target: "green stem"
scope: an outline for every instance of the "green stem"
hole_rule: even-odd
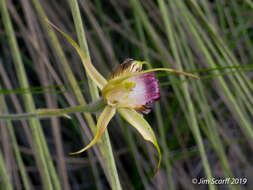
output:
[[[118,173],[116,167],[115,160],[113,154],[109,136],[107,129],[101,139],[101,145],[99,145],[99,149],[101,153],[105,163],[109,177],[111,188],[114,190],[121,190],[122,188],[119,179]],[[85,33],[85,29],[83,26],[83,24],[79,7],[77,0],[69,0],[69,2],[74,21],[79,43],[81,48],[90,61],[89,52]],[[95,86],[93,81],[90,80],[88,81],[89,85],[90,93],[92,97],[92,100],[95,101],[99,96],[98,90]]]
[[[93,103],[86,105],[77,106],[59,109],[39,109],[35,111],[37,112],[28,113],[16,114],[0,115],[0,119],[9,120],[15,120],[28,119],[32,117],[43,118],[45,118],[57,116],[63,116],[68,117],[68,114],[72,113],[83,112],[95,112],[99,111],[103,108],[104,108],[106,104],[104,103],[103,99],[99,99],[99,100]]]

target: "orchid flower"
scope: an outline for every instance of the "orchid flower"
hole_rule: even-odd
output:
[[[155,101],[159,100],[160,96],[158,81],[155,77],[154,72],[157,71],[164,71],[173,72],[198,79],[198,77],[191,74],[172,69],[162,68],[158,68],[142,71],[142,67],[145,62],[133,60],[134,59],[127,59],[112,73],[111,77],[107,80],[101,75],[89,61],[84,53],[73,39],[54,25],[48,21],[52,27],[53,27],[63,35],[72,45],[76,50],[80,56],[83,64],[89,76],[99,88],[102,92],[103,101],[107,104],[99,117],[96,127],[96,134],[92,141],[82,149],[76,152],[70,153],[71,155],[80,154],[91,147],[98,142],[108,125],[108,124],[118,110],[120,115],[136,129],[142,136],[146,140],[151,142],[156,148],[159,154],[159,159],[157,167],[153,175],[157,173],[161,163],[161,152],[154,133],[151,127],[141,114],[148,114],[151,110],[152,106]]]
[[[157,68],[146,70],[142,70],[142,67],[145,62],[131,59],[127,59],[113,72],[108,80],[103,77],[90,62],[77,43],[69,36],[49,21],[45,20],[66,38],[75,49],[81,58],[83,64],[89,76],[101,91],[103,101],[90,107],[83,107],[83,106],[60,109],[40,109],[35,113],[22,114],[14,116],[8,115],[4,116],[0,116],[0,119],[20,119],[28,117],[41,117],[50,115],[53,116],[57,116],[61,115],[69,117],[67,114],[75,111],[91,111],[95,108],[104,108],[98,119],[96,127],[96,133],[92,141],[86,146],[77,152],[69,153],[72,155],[80,154],[94,145],[98,142],[106,129],[110,121],[117,112],[141,134],[144,139],[152,143],[159,153],[159,160],[154,175],[157,173],[161,163],[161,152],[154,133],[148,122],[144,119],[143,114],[147,114],[150,112],[155,101],[159,100],[160,96],[158,81],[153,73],[156,71],[163,71],[172,72],[199,79],[197,76],[177,70],[165,68]]]

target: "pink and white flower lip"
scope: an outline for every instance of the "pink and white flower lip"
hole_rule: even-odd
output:
[[[154,102],[159,100],[160,98],[160,92],[159,88],[158,81],[155,77],[154,73],[146,73],[141,75],[133,77],[127,80],[137,83],[136,84],[136,86],[132,88],[129,94],[129,98],[132,100],[132,104],[136,105],[135,106],[134,110],[135,109],[144,113],[147,114],[151,111]]]
[[[160,92],[159,88],[158,81],[155,77],[154,73],[145,73],[140,75],[134,76],[122,82],[122,84],[110,89],[104,97],[109,105],[115,105],[118,107],[125,108],[134,109],[143,113],[148,114],[151,110],[154,102],[160,99]],[[132,59],[127,59],[120,65],[112,75],[110,79],[114,79],[125,75],[130,73],[141,72],[142,68],[140,63],[135,61]]]

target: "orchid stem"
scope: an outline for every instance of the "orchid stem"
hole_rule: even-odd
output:
[[[36,112],[28,113],[16,114],[0,115],[0,121],[1,119],[6,120],[17,120],[28,119],[33,117],[42,118],[48,118],[58,116],[64,116],[68,118],[69,118],[68,114],[82,112],[96,112],[101,110],[104,108],[105,104],[102,98],[97,101],[92,103],[91,104],[78,106],[65,108],[59,109],[37,109]]]

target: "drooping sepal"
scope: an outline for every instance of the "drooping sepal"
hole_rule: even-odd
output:
[[[160,167],[161,161],[161,152],[158,144],[154,133],[151,127],[148,123],[143,117],[143,116],[134,110],[121,108],[118,110],[121,116],[128,122],[141,134],[144,139],[151,142],[155,146],[157,150],[159,155],[159,159],[158,164],[155,170],[154,175],[155,176],[158,171]]]
[[[96,133],[94,138],[87,146],[80,150],[76,152],[70,153],[70,155],[74,155],[79,154],[85,151],[97,143],[100,139],[102,135],[107,127],[109,122],[115,114],[116,110],[115,108],[110,106],[106,106],[105,108],[99,117],[96,128]]]

